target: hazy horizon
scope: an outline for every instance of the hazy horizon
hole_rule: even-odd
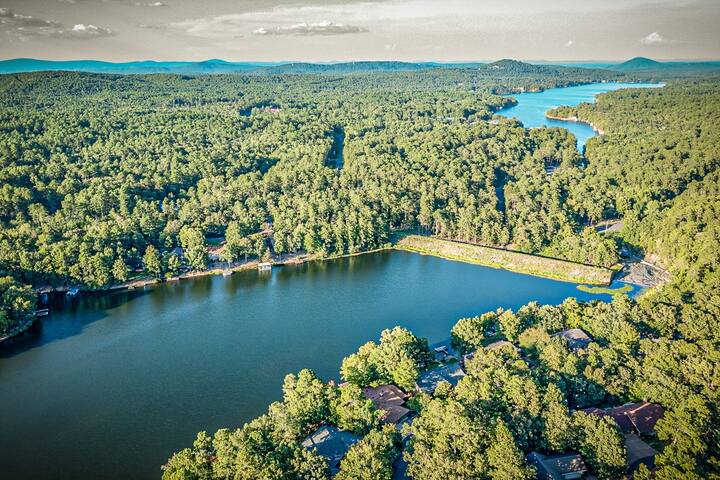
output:
[[[505,58],[539,62],[609,63],[641,56],[663,61],[696,61],[720,59],[720,30],[715,26],[720,15],[720,2],[709,0],[608,0],[601,3],[572,0],[552,0],[538,4],[529,0],[449,0],[441,2],[427,0],[214,0],[200,3],[190,0],[0,0],[0,59],[31,58],[47,60],[158,61],[199,61],[218,58],[234,62],[314,62],[331,63],[353,61],[459,62],[485,62]]]

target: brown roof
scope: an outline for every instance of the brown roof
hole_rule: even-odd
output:
[[[614,419],[620,429],[624,433],[631,433],[635,432],[640,434],[651,435],[655,433],[654,428],[656,423],[664,415],[664,410],[662,406],[646,402],[640,402],[638,403],[632,403],[603,410],[594,407],[583,409],[586,414],[593,414],[601,417],[608,416]]]
[[[571,349],[575,350],[586,347],[592,340],[583,330],[575,328],[571,329],[567,329],[557,333],[553,334],[552,337],[561,337],[566,339]]]
[[[376,387],[367,387],[363,388],[363,393],[365,397],[373,401],[373,402],[379,409],[381,404],[386,405],[390,404],[395,405],[402,405],[407,397],[407,395],[395,385],[387,384],[389,385],[383,385]]]
[[[411,411],[407,408],[399,405],[389,404],[385,404],[380,408],[384,413],[381,418],[382,422],[387,423],[396,424]]]
[[[629,469],[632,470],[636,469],[640,463],[644,463],[650,467],[652,467],[654,463],[654,458],[658,452],[638,437],[637,435],[631,433],[625,435],[625,444],[627,452],[627,461]]]
[[[639,402],[641,403],[630,404],[615,408],[619,409],[623,409],[625,414],[630,420],[637,431],[641,434],[654,434],[654,428],[657,421],[663,417],[664,413],[663,407],[659,405],[646,402]]]

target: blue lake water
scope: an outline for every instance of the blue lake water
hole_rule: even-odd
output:
[[[520,120],[526,128],[549,127],[559,127],[568,129],[577,139],[579,152],[583,152],[584,146],[588,139],[597,134],[588,124],[580,122],[572,122],[548,119],[545,115],[548,110],[561,106],[575,106],[581,103],[593,103],[597,95],[608,92],[628,88],[656,88],[661,87],[665,84],[651,83],[594,83],[580,86],[550,89],[540,92],[505,95],[517,99],[518,104],[501,110],[496,113],[504,116]]]
[[[364,343],[377,338],[382,330],[400,324],[433,343],[447,339],[452,326],[460,318],[503,307],[516,308],[530,301],[556,304],[571,296],[581,299],[610,299],[607,295],[590,295],[577,290],[577,285],[404,252],[390,251],[272,270],[268,275],[246,270],[229,277],[215,276],[169,283],[141,290],[56,299],[51,306],[52,314],[28,334],[10,344],[0,345],[0,452],[3,479],[157,479],[160,466],[172,452],[191,444],[197,431],[238,426],[265,411],[269,403],[280,398],[283,375],[308,367],[326,379],[338,377],[340,361]]]

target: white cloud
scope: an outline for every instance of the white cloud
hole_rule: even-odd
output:
[[[158,1],[156,2],[147,2],[149,3],[137,2],[136,1],[135,6],[144,7],[165,7],[168,5],[167,4],[163,2]]]
[[[640,43],[648,45],[667,43],[667,40],[662,37],[658,32],[653,32],[640,39]]]
[[[90,24],[76,24],[69,29],[59,22],[45,20],[31,16],[16,13],[7,8],[0,8],[0,28],[7,33],[20,37],[51,37],[75,39],[84,39],[101,37],[113,35],[111,30]]]
[[[61,24],[57,22],[49,21],[27,15],[18,14],[7,8],[0,8],[0,25],[4,26],[7,29],[49,29],[61,27]]]
[[[564,46],[569,48],[570,47],[574,45],[574,40],[571,39],[566,42],[565,42]]]
[[[61,36],[67,38],[88,38],[109,36],[114,34],[111,30],[90,24],[76,24],[70,29],[66,29],[59,32],[57,36]]]
[[[339,35],[346,34],[368,32],[367,28],[356,26],[336,23],[325,21],[326,22],[305,23],[305,22],[292,25],[271,27],[260,27],[251,32],[255,35],[299,35],[303,36],[320,35]]]

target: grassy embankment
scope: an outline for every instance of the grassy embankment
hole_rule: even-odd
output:
[[[432,237],[413,235],[408,235],[398,240],[395,244],[395,248],[439,257],[522,273],[576,283],[581,283],[593,285],[610,285],[614,271],[607,268],[580,264],[567,261],[494,248],[445,240]]]

